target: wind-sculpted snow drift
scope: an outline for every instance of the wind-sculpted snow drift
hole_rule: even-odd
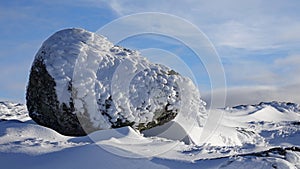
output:
[[[18,169],[20,168],[25,169],[40,168],[38,169],[98,168],[119,169],[120,167],[126,169],[165,169],[169,168],[174,169],[183,169],[187,168],[192,169],[231,169],[235,168],[248,169],[260,168],[296,169],[300,169],[300,108],[299,104],[279,102],[265,102],[255,105],[242,105],[231,108],[213,109],[211,111],[224,113],[223,117],[220,121],[219,125],[204,145],[185,144],[176,140],[165,139],[159,136],[150,137],[146,137],[130,127],[125,127],[114,129],[95,131],[88,136],[76,137],[62,135],[48,128],[34,123],[28,116],[25,105],[4,101],[6,102],[0,102],[0,157],[1,168]],[[95,136],[95,139],[91,140],[91,135]],[[169,151],[161,151],[167,148]]]
[[[46,40],[36,55],[35,59],[32,66],[26,95],[27,105],[30,117],[37,123],[51,128],[65,135],[84,135],[93,131],[102,129],[117,128],[125,126],[130,126],[139,130],[145,130],[163,124],[172,120],[180,113],[188,119],[196,119],[198,124],[204,123],[205,115],[204,103],[200,99],[200,95],[198,90],[194,85],[191,80],[180,75],[176,72],[162,65],[151,63],[136,51],[129,50],[118,46],[115,46],[104,37],[81,29],[68,29],[57,32]]]

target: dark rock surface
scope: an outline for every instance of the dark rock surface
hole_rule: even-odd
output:
[[[64,103],[60,106],[55,90],[55,82],[46,69],[46,67],[42,60],[35,60],[32,66],[29,81],[27,88],[26,101],[27,99],[27,108],[30,116],[33,120],[39,124],[53,129],[64,135],[84,135],[85,133],[80,124],[78,120],[76,115],[72,113],[74,110],[74,106],[71,101],[68,106]]]

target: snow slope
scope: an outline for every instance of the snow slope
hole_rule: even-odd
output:
[[[236,106],[238,107],[210,110],[214,113],[223,113],[223,117],[218,126],[211,134],[206,143],[202,145],[186,144],[173,138],[168,137],[169,133],[164,135],[170,139],[166,139],[163,135],[147,137],[129,127],[97,131],[92,133],[88,136],[82,137],[69,137],[61,135],[50,129],[38,125],[28,118],[25,106],[9,102],[0,102],[0,164],[1,168],[35,168],[40,169],[49,168],[59,168],[63,169],[74,168],[95,168],[116,169],[120,168],[129,169],[137,169],[141,168],[146,169],[164,169],[171,168],[177,169],[188,168],[203,169],[232,168],[300,168],[300,116],[299,105],[295,104],[273,102],[256,105]],[[160,132],[165,129],[156,129]],[[169,124],[166,128],[174,126]]]

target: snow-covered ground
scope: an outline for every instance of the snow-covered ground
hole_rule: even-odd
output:
[[[151,169],[165,169],[169,168],[176,169],[186,169],[195,168],[195,169],[224,168],[300,168],[300,108],[298,104],[273,102],[254,105],[247,105],[230,108],[210,110],[210,113],[222,113],[223,115],[216,128],[210,132],[211,134],[203,145],[189,145],[175,139],[172,140],[157,136],[147,137],[149,133],[141,134],[129,127],[125,127],[117,129],[104,130],[93,132],[89,136],[79,137],[69,137],[61,135],[53,130],[36,124],[28,117],[25,105],[8,102],[0,102],[0,168],[7,168],[12,169],[19,168],[42,169],[47,168],[51,169],[56,168],[66,169],[70,168],[75,169],[90,168],[121,169]],[[177,130],[178,134],[182,131]]]

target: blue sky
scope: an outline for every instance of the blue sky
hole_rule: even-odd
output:
[[[56,0],[50,1],[42,1],[34,0],[22,1],[13,0],[0,2],[0,80],[0,99],[24,102],[25,90],[31,64],[35,54],[45,39],[58,30],[71,27],[80,27],[92,31],[96,31],[103,26],[120,17],[141,12],[159,12],[171,14],[182,18],[196,25],[211,41],[219,54],[224,67],[227,83],[227,105],[231,105],[274,100],[300,102],[300,79],[298,75],[300,71],[300,1],[294,0],[283,1],[279,0],[249,0],[241,1],[237,0],[211,1],[192,0],[186,1],[163,1],[153,0],[149,1],[129,0],[116,0],[108,1],[94,0],[60,1]],[[153,39],[145,37],[138,41],[138,36],[120,44],[124,46],[140,50],[147,47],[161,48],[173,52],[177,49],[177,54],[193,55],[187,48],[178,48],[178,43],[173,46],[164,46],[164,38]],[[209,79],[202,64],[198,64],[198,72],[196,79],[203,97],[208,99],[210,86]],[[185,61],[193,63],[193,59]],[[214,90],[217,95],[219,90]]]

